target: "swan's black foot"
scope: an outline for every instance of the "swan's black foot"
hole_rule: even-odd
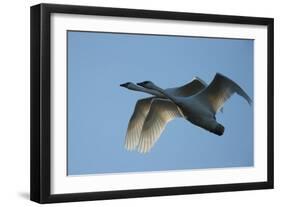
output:
[[[213,132],[218,135],[220,136],[223,135],[224,131],[224,126],[223,126],[220,124],[219,123]]]

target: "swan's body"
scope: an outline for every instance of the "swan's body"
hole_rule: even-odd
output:
[[[135,106],[133,114],[131,117],[129,122],[125,140],[125,148],[128,150],[134,150],[138,145],[138,150],[141,152],[147,152],[151,148],[158,138],[164,129],[166,124],[170,121],[177,117],[182,116],[179,111],[177,105],[170,101],[167,97],[157,90],[149,89],[144,88],[129,82],[121,85],[120,86],[127,88],[131,90],[144,92],[153,95],[153,97],[138,100]],[[180,97],[191,96],[199,92],[205,88],[207,84],[199,78],[194,78],[191,82],[183,86],[175,88],[169,88],[164,91],[175,96]],[[141,134],[150,134],[150,126],[157,124],[161,124],[161,129],[159,126],[157,132],[151,132],[155,134],[154,137],[145,136],[141,136]],[[144,121],[146,123],[144,126]]]
[[[217,112],[223,105],[235,92],[241,96],[246,99],[249,104],[252,102],[250,98],[244,91],[244,90],[233,81],[226,77],[222,75],[217,73],[213,80],[209,85],[209,86],[192,96],[186,97],[179,97],[172,94],[160,88],[151,82],[147,81],[137,84],[149,89],[156,90],[164,95],[177,105],[178,109],[184,118],[192,123],[213,133],[221,136],[224,132],[224,128],[221,124],[217,122],[215,116]]]

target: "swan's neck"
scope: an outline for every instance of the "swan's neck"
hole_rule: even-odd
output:
[[[164,90],[156,86],[154,86],[153,89],[154,89],[162,94],[167,98],[171,100],[171,101],[177,105],[178,105],[178,101],[179,102],[177,98],[168,92],[167,92]]]
[[[129,89],[142,92],[146,93],[156,96],[160,97],[159,96],[161,97],[162,95],[163,97],[162,93],[159,92],[151,89],[147,89],[142,87],[134,86],[132,87],[129,88]]]

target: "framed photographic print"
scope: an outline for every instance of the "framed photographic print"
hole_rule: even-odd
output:
[[[145,10],[46,4],[31,6],[31,200],[41,203],[93,200],[215,192],[262,189],[273,189],[273,19],[269,18],[187,13]]]

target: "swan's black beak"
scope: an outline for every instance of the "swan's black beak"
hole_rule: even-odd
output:
[[[120,84],[120,87],[126,87],[127,83],[123,83],[125,84]]]
[[[143,87],[145,87],[145,84],[149,83],[147,82],[149,81],[143,81],[145,82],[140,82],[136,84]]]

